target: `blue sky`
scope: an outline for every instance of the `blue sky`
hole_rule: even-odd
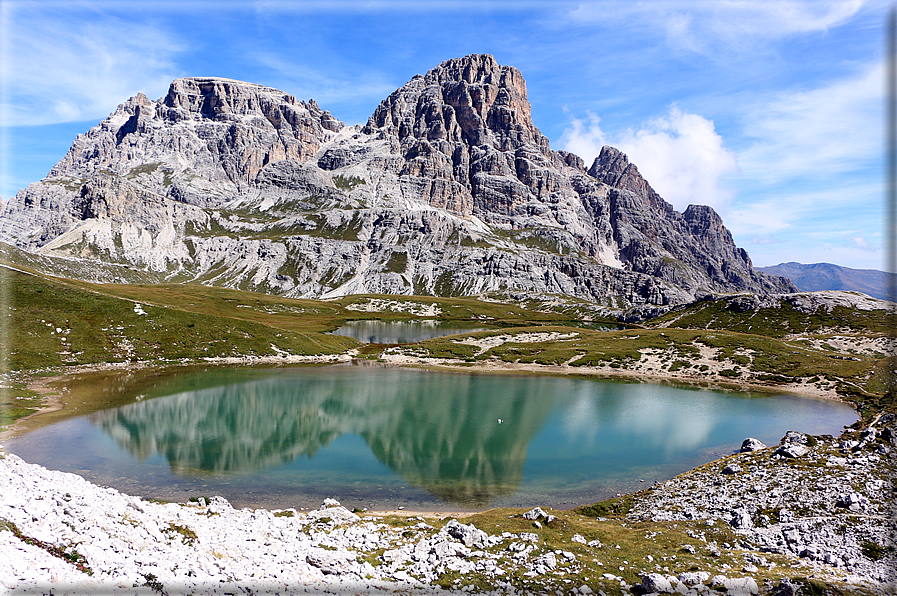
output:
[[[534,123],[550,139],[552,148],[572,150],[590,163],[604,143],[624,150],[658,192],[681,211],[690,203],[711,204],[756,264],[830,262],[854,268],[883,268],[883,32],[890,2],[853,0],[585,2],[473,1],[257,1],[60,2],[0,0],[0,197],[5,198],[44,176],[76,137],[139,91],[156,100],[164,95],[171,80],[184,76],[220,76],[265,84],[317,102],[347,124],[364,123],[380,101],[406,81],[447,59],[473,53],[492,53],[500,63],[516,66],[526,78]]]

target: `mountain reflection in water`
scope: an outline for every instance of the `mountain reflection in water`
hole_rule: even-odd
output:
[[[429,508],[446,504],[463,507],[518,506],[522,503],[588,503],[639,487],[637,481],[667,478],[736,449],[748,435],[773,444],[791,428],[811,433],[834,433],[857,419],[848,404],[783,395],[763,397],[636,383],[626,384],[576,378],[447,373],[374,366],[336,366],[286,369],[223,369],[161,377],[142,384],[143,401],[60,422],[11,441],[8,447],[28,461],[87,475],[100,483],[177,499],[179,494],[221,494],[246,505],[264,502],[268,506],[316,505],[323,494],[346,497],[358,504],[410,503]]]
[[[90,420],[141,461],[156,452],[164,455],[175,473],[252,471],[276,467],[302,456],[310,458],[342,434],[361,435],[377,459],[411,483],[421,486],[444,501],[469,506],[485,505],[494,497],[514,493],[520,482],[529,444],[554,406],[554,395],[546,395],[538,388],[546,379],[530,378],[527,384],[512,384],[509,390],[483,393],[483,377],[398,371],[384,378],[383,371],[367,371],[369,382],[359,383],[355,374],[278,376],[162,397],[92,414]]]

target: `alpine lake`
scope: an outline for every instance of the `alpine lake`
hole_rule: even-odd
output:
[[[858,418],[850,404],[785,394],[754,394],[715,391],[660,383],[616,382],[580,377],[421,370],[357,361],[329,366],[251,367],[198,366],[75,374],[53,385],[67,408],[25,421],[24,433],[6,441],[6,448],[29,462],[80,475],[95,483],[149,498],[181,502],[200,496],[222,495],[237,507],[316,509],[326,497],[336,498],[349,509],[432,511],[465,511],[499,507],[545,506],[566,509],[637,490],[737,450],[747,436],[775,445],[788,430],[835,435]],[[377,343],[397,343],[440,334],[474,330],[423,325],[416,331],[406,326],[376,329],[362,321],[337,331]]]

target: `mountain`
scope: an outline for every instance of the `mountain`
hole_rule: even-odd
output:
[[[491,55],[473,55],[448,61],[414,78],[381,102],[365,126],[346,126],[312,101],[304,102],[276,89],[222,78],[175,79],[165,97],[154,101],[138,93],[95,127],[80,136],[46,178],[19,192],[0,213],[0,241],[47,258],[65,258],[69,272],[85,262],[83,277],[103,281],[139,279],[214,284],[290,296],[324,298],[361,293],[460,295],[515,291],[563,294],[614,305],[683,303],[711,293],[796,291],[788,280],[758,272],[711,207],[691,205],[681,214],[664,201],[619,150],[605,146],[589,168],[578,156],[553,149],[531,120],[525,81],[517,68],[499,65]]]
[[[879,299],[886,300],[892,299],[889,295],[888,276],[885,272],[877,270],[863,270],[844,267],[828,263],[804,264],[793,262],[788,262],[772,266],[755,268],[759,271],[778,276],[787,277],[802,291],[841,290],[858,291]],[[895,285],[894,276],[891,274],[891,292]]]

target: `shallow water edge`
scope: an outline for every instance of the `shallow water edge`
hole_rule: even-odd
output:
[[[93,482],[113,486],[125,492],[173,501],[185,501],[189,496],[223,494],[238,506],[281,508],[288,502],[300,508],[317,506],[324,498],[337,497],[351,505],[379,510],[394,509],[403,506],[408,510],[477,511],[494,506],[525,506],[532,503],[551,506],[560,509],[595,502],[622,493],[632,492],[645,487],[644,483],[665,480],[693,466],[702,464],[732,452],[732,443],[743,439],[742,433],[750,433],[766,423],[754,413],[745,415],[754,421],[746,424],[739,423],[739,429],[722,436],[718,436],[699,451],[678,452],[682,458],[672,468],[669,460],[666,464],[643,462],[624,472],[605,469],[596,461],[581,463],[563,471],[561,479],[568,485],[563,492],[552,489],[547,493],[541,492],[538,486],[520,482],[521,475],[533,479],[529,466],[521,461],[508,467],[510,453],[525,453],[527,449],[544,458],[561,436],[556,434],[552,439],[532,442],[549,415],[543,404],[537,408],[542,413],[525,423],[519,412],[510,417],[512,421],[499,429],[516,437],[514,443],[487,456],[479,454],[473,460],[489,466],[500,465],[483,478],[477,477],[472,484],[466,482],[466,488],[443,476],[431,477],[415,464],[410,468],[400,462],[408,460],[395,454],[416,455],[412,459],[422,461],[416,449],[419,439],[404,446],[395,443],[396,438],[389,439],[390,433],[383,434],[384,428],[408,427],[408,422],[399,423],[395,421],[380,429],[359,422],[358,414],[354,414],[349,427],[335,426],[341,428],[338,434],[326,440],[322,447],[332,441],[342,449],[344,460],[348,452],[350,461],[370,459],[370,455],[360,441],[362,435],[372,448],[379,438],[385,437],[389,448],[366,465],[374,466],[386,464],[399,474],[400,479],[392,478],[384,481],[356,469],[357,478],[352,482],[330,482],[326,476],[314,471],[298,460],[289,466],[303,468],[303,481],[285,480],[283,463],[278,463],[283,455],[286,463],[296,456],[291,454],[300,444],[305,445],[298,453],[304,453],[308,446],[308,437],[286,444],[275,453],[268,451],[258,453],[267,462],[263,468],[274,466],[276,470],[264,472],[260,486],[247,485],[245,479],[230,477],[223,480],[214,478],[217,469],[230,474],[236,471],[231,468],[220,468],[220,464],[201,463],[211,457],[223,461],[215,448],[205,454],[190,455],[172,444],[164,448],[168,462],[162,461],[163,466],[151,474],[146,484],[138,471],[128,470],[128,466],[100,473],[96,469],[80,468],[78,462],[69,462],[67,471],[78,473]],[[126,415],[123,420],[109,409],[128,404],[141,407],[152,398],[186,390],[191,395],[206,395],[205,402],[216,384],[221,385],[223,381],[214,381],[226,370],[227,383],[256,382],[278,368],[256,363],[256,366],[236,366],[202,365],[163,367],[114,367],[110,370],[90,371],[43,380],[47,390],[57,391],[56,401],[66,406],[60,410],[33,417],[18,428],[17,437],[50,424],[63,423],[70,426],[69,420],[91,412],[108,411],[89,416],[95,426],[100,419],[106,419],[107,433],[118,427],[118,443],[135,453],[152,453],[147,446],[152,444],[152,449],[168,440],[158,428],[176,428],[179,420],[206,419],[207,408],[198,413],[184,410],[185,404],[194,402],[190,396],[173,410],[169,408],[163,419],[152,418],[142,421]],[[437,395],[432,387],[455,383],[460,379],[470,379],[466,383],[482,384],[487,383],[493,388],[508,385],[496,379],[523,376],[533,378],[522,385],[517,394],[534,392],[538,396],[559,384],[547,381],[549,377],[567,378],[561,385],[568,387],[582,382],[575,379],[596,381],[605,378],[599,375],[590,375],[550,372],[546,375],[535,375],[548,367],[537,366],[537,371],[513,369],[480,371],[466,367],[439,367],[436,371],[398,372],[409,367],[371,362],[364,360],[356,360],[342,364],[350,378],[367,378],[366,369],[383,383],[393,378],[420,379],[441,371],[446,377],[433,377],[429,384],[410,391],[416,395]],[[630,398],[625,398],[621,403],[627,408],[634,407],[627,400],[641,403],[646,410],[663,410],[673,406],[663,403],[664,397],[653,406],[638,401],[647,393],[656,395],[660,389],[695,389],[695,386],[673,381],[656,379],[647,384],[644,378],[622,378],[618,375],[612,379],[618,386],[620,381],[628,380]],[[495,429],[482,428],[478,421],[475,428],[464,426],[447,431],[449,436],[462,435],[475,437],[470,440],[483,446],[496,439]],[[502,416],[502,399],[492,389],[480,394],[492,396],[487,402],[495,402],[487,407],[476,405],[476,409],[485,407],[489,411],[471,415],[473,420],[495,420],[495,415]],[[430,413],[425,401],[417,404],[395,405],[411,412],[422,412],[421,407],[426,408],[427,416],[418,422],[429,419],[428,425],[449,418],[454,414],[440,411]],[[683,431],[665,423],[655,429],[652,440],[663,439],[656,449],[668,449],[672,444],[669,437]],[[133,429],[138,422],[144,426],[139,433],[141,444],[133,444],[134,437],[126,441],[127,445],[121,443],[121,430],[125,428]],[[594,418],[579,429],[580,434],[586,428],[594,429],[600,426],[604,433],[610,432],[603,426],[593,422],[617,415],[613,410],[603,409],[600,417]],[[744,388],[723,388],[702,383],[700,389],[712,389],[714,393],[742,393]],[[217,407],[227,407],[235,417],[242,409],[241,402],[231,400],[228,406],[224,400]],[[256,438],[262,426],[238,430],[236,436]],[[706,392],[698,391],[682,403],[705,400]],[[485,490],[484,498],[463,494],[472,486],[477,491]],[[159,475],[171,465],[176,474],[164,480]],[[356,403],[351,401],[342,407],[354,412],[363,401]],[[288,369],[274,376],[300,379]],[[49,449],[54,453],[65,452],[67,443]],[[463,392],[464,388],[458,385],[444,396],[450,401],[448,394]],[[317,371],[309,371],[312,375],[323,374],[329,367],[316,367]],[[461,410],[468,411],[480,400],[463,404]],[[55,461],[59,456],[43,454],[45,463]],[[583,469],[594,477],[591,481],[581,479]],[[450,501],[434,499],[434,494],[447,496]],[[557,463],[566,467],[565,454]],[[225,432],[216,436],[226,440],[229,435]],[[391,411],[380,404],[380,413]],[[600,478],[599,487],[593,482],[596,476]],[[780,434],[764,440],[778,440]],[[170,453],[182,453],[172,460]],[[447,461],[441,455],[439,459],[445,466]],[[199,472],[210,465],[209,472]],[[177,474],[177,469],[183,469],[186,473]],[[321,448],[312,446],[312,453]],[[212,403],[218,403],[218,398],[212,398]],[[824,432],[834,432],[827,426]],[[314,445],[320,439],[312,437]],[[419,475],[422,483],[414,481]],[[516,428],[521,423],[527,428]],[[294,365],[290,369],[302,370]],[[319,411],[319,406],[314,406],[314,411]],[[538,387],[530,387],[534,382]]]

